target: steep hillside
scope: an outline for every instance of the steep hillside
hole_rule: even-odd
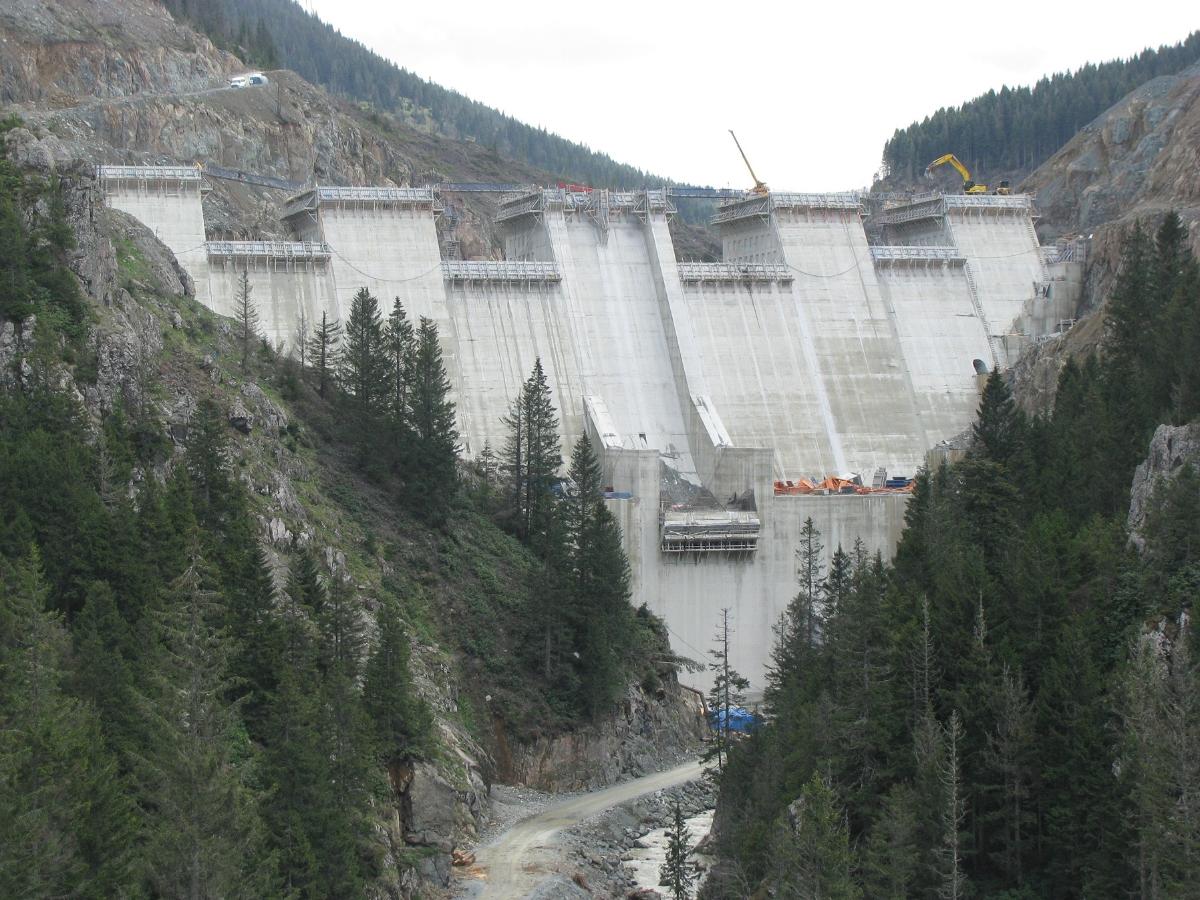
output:
[[[234,636],[222,651],[244,667],[272,657],[276,626],[319,642],[322,667],[299,669],[298,677],[330,679],[329,637],[344,627],[361,638],[363,657],[376,660],[394,611],[411,646],[411,678],[433,717],[428,743],[383,767],[372,749],[380,715],[356,722],[335,753],[303,758],[294,746],[279,747],[266,721],[232,702],[217,713],[231,742],[229,776],[247,782],[236,818],[267,823],[266,843],[292,840],[272,830],[284,815],[272,799],[284,796],[311,835],[324,819],[324,782],[303,765],[356,765],[353,785],[338,796],[358,862],[352,871],[328,855],[336,840],[294,852],[368,886],[350,896],[421,896],[448,879],[451,849],[472,838],[489,811],[488,783],[494,778],[580,786],[639,772],[688,748],[698,723],[673,675],[665,640],[650,617],[633,615],[636,637],[624,649],[642,659],[618,703],[598,716],[583,750],[574,741],[579,718],[559,702],[527,655],[536,561],[529,551],[490,522],[486,488],[470,477],[445,528],[430,527],[397,498],[393,486],[363,475],[343,442],[345,427],[336,400],[318,397],[305,374],[261,346],[241,365],[233,327],[197,304],[175,259],[142,225],[105,208],[88,162],[20,127],[6,126],[5,144],[18,164],[0,163],[0,235],[6,288],[0,309],[0,575],[46,580],[25,593],[31,629],[47,604],[64,619],[50,624],[81,643],[100,595],[116,597],[105,627],[131,636],[94,642],[94,656],[57,660],[65,686],[62,703],[78,703],[112,752],[95,758],[121,772],[110,799],[132,817],[127,827],[90,818],[73,828],[103,828],[121,848],[122,867],[98,896],[116,896],[160,875],[129,859],[175,859],[163,842],[187,829],[163,817],[164,804],[180,783],[168,777],[152,790],[138,780],[159,701],[124,702],[75,671],[89,660],[146,691],[161,683],[154,617],[171,615],[186,584],[173,566],[182,557],[221,589],[201,592]],[[7,735],[1,769],[0,894],[15,896],[75,892],[48,888],[84,876],[68,866],[33,890],[15,889],[10,872],[40,873],[40,848],[14,844],[8,827],[41,798],[11,792],[23,772]],[[0,695],[8,705],[21,692],[11,677],[14,640],[25,640],[5,606],[5,636],[0,641]],[[249,842],[236,853],[264,881],[278,862],[289,880],[310,878]],[[360,716],[369,706],[345,680],[338,703],[307,708],[317,730],[329,707]],[[257,616],[238,621],[234,602],[247,602],[246,564],[265,598]],[[298,600],[306,570],[326,601]],[[406,709],[384,707],[413,728],[422,719]],[[68,771],[60,791],[91,791]],[[175,515],[199,520],[171,539]],[[274,896],[256,880],[247,884],[247,896]],[[236,879],[235,860],[226,861],[223,877]],[[362,660],[351,656],[343,664],[361,672]]]
[[[897,188],[911,185],[929,162],[946,152],[953,152],[984,180],[1016,179],[1027,174],[1065,144],[1079,129],[1131,90],[1158,76],[1176,73],[1200,59],[1200,31],[1177,44],[1147,50],[1129,59],[1086,65],[1075,71],[1058,73],[1042,78],[1032,88],[1003,86],[952,108],[943,108],[922,120],[897,131],[884,147],[883,160],[891,183]]]
[[[340,96],[367,103],[423,130],[480,143],[507,158],[521,160],[561,179],[606,187],[637,188],[664,180],[540,128],[532,127],[457,92],[442,87],[388,61],[302,9],[294,0],[214,0],[206,3],[166,0],[167,7],[223,44],[233,47],[240,53],[265,57]]]
[[[505,158],[485,145],[447,138],[334,97],[289,71],[273,71],[268,86],[238,91],[226,89],[227,76],[244,69],[241,60],[214,47],[208,38],[177,22],[154,0],[110,0],[106,3],[18,0],[0,12],[0,37],[8,49],[0,68],[0,94],[40,138],[44,155],[112,163],[210,163],[299,182],[319,181],[336,184],[405,184],[441,181],[527,183],[553,183],[551,173]],[[214,179],[205,216],[216,237],[279,237],[278,212],[287,192]],[[454,200],[462,213],[457,236],[467,257],[490,258],[501,252],[490,221],[497,197],[473,194]],[[712,257],[717,247],[711,232],[678,224],[680,257]]]
[[[1200,66],[1193,66],[1178,74],[1159,77],[1137,88],[1092,121],[1022,183],[1022,189],[1036,193],[1044,231],[1052,236],[1069,231],[1090,232],[1103,225],[1153,216],[1174,209],[1191,222],[1200,216],[1200,77]]]

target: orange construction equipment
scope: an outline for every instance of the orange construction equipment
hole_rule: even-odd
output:
[[[829,476],[817,483],[807,479],[800,479],[794,482],[790,480],[774,482],[774,495],[838,494],[887,494],[912,493],[915,483],[911,479],[904,487],[867,487],[853,481],[834,476]]]

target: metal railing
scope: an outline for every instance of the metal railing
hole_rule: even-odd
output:
[[[1022,210],[1031,209],[1031,203],[1028,195],[995,195],[987,194],[977,195],[959,194],[947,194],[942,198],[946,208],[979,208],[1002,209],[1018,209]]]
[[[544,195],[541,189],[509,199],[502,203],[495,217],[497,223],[517,218],[522,216],[539,212],[543,209],[543,199]]]
[[[208,241],[205,246],[209,257],[237,257],[294,260],[328,260],[331,256],[331,251],[327,243],[310,241],[294,242],[270,241]]]
[[[430,187],[359,187],[319,186],[316,190],[317,201],[382,203],[397,204],[432,204],[435,200],[434,190]]]
[[[680,282],[785,282],[794,280],[794,275],[788,266],[780,264],[741,264],[721,262],[715,263],[693,262],[683,262],[677,264]]]
[[[928,218],[940,218],[946,213],[942,195],[936,195],[927,199],[902,206],[893,207],[885,210],[880,217],[881,225],[896,225]]]
[[[870,250],[872,259],[877,262],[902,261],[930,261],[965,262],[965,258],[956,247],[948,246],[909,246],[887,245],[871,245]]]
[[[201,170],[194,166],[152,166],[120,165],[101,165],[96,167],[96,177],[103,180],[128,180],[151,181],[156,180],[201,181]]]
[[[443,260],[441,264],[444,279],[449,281],[464,282],[495,282],[513,283],[556,282],[561,281],[561,274],[556,263],[547,261],[533,261],[511,260],[496,261],[460,260]]]

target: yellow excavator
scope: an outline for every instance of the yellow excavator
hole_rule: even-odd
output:
[[[751,176],[754,181],[754,186],[750,189],[750,193],[761,196],[769,195],[769,189],[767,185],[756,176],[745,153],[732,129],[729,132],[735,143]]]
[[[933,170],[941,165],[948,164],[958,172],[963,180],[963,193],[968,194],[989,194],[988,185],[978,184],[972,180],[969,171],[957,158],[953,153],[948,153],[935,160],[927,166],[925,173],[927,177],[931,176]],[[1011,193],[1009,181],[1001,181],[999,186],[994,192],[999,195],[1007,195]]]

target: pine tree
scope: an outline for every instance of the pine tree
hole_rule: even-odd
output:
[[[217,595],[204,583],[204,562],[193,553],[190,566],[173,584],[161,607],[153,612],[153,645],[144,662],[138,707],[146,728],[145,743],[136,758],[135,770],[140,785],[147,843],[141,858],[145,877],[155,894],[190,898],[259,896],[268,873],[261,868],[260,824],[249,784],[245,748],[240,746],[238,716],[227,700],[230,649],[227,636],[212,625],[219,617]]]
[[[862,895],[853,877],[853,859],[843,810],[838,806],[832,786],[818,774],[814,773],[796,802],[788,810],[788,820],[778,830],[772,853],[774,864],[773,883],[779,896],[825,900],[858,900]]]
[[[569,475],[575,487],[575,496],[562,501],[567,508],[564,521],[574,585],[571,594],[574,608],[567,614],[578,635],[577,644],[581,667],[584,708],[593,718],[608,708],[623,685],[619,648],[626,646],[631,631],[630,574],[618,524],[605,505],[602,493],[600,468],[588,438],[582,435],[573,451]]]
[[[1032,828],[1032,812],[1029,808],[1034,719],[1032,707],[1019,670],[1016,674],[1004,667],[994,697],[994,731],[989,735],[985,757],[989,767],[998,779],[1001,803],[997,815],[1000,825],[1000,839],[999,864],[1009,884],[1015,888],[1024,883],[1023,863]]]
[[[74,695],[91,702],[99,714],[107,745],[117,758],[132,747],[137,735],[137,724],[134,702],[136,693],[134,672],[130,661],[134,656],[133,637],[127,624],[118,611],[112,590],[106,582],[95,582],[88,588],[87,599],[73,629],[75,650],[74,669],[70,681]]]
[[[554,511],[552,484],[562,464],[557,417],[545,372],[539,357],[510,411],[503,421],[509,432],[503,459],[509,479],[510,501],[518,535],[538,553],[544,555],[548,548],[545,541]]]
[[[959,751],[962,738],[962,727],[957,711],[952,711],[949,721],[943,729],[945,753],[940,774],[943,794],[942,829],[942,841],[937,853],[941,878],[938,895],[943,900],[959,900],[967,895],[968,883],[963,869],[962,828],[965,816],[961,770]]]
[[[421,317],[411,369],[411,389],[409,398],[412,445],[411,459],[405,479],[405,494],[411,507],[433,524],[441,525],[447,521],[451,502],[458,488],[457,467],[458,434],[455,427],[455,407],[450,398],[450,386],[443,364],[436,326],[429,318]]]
[[[972,427],[976,451],[994,463],[1005,466],[1012,462],[1021,449],[1024,427],[1023,417],[1017,408],[1008,385],[998,371],[993,371],[989,376],[984,388],[976,420]]]
[[[345,347],[340,360],[339,378],[346,395],[344,416],[352,442],[356,446],[358,466],[367,468],[372,459],[371,449],[376,444],[389,399],[388,380],[388,361],[383,326],[376,298],[364,286],[354,295],[345,336]]]
[[[672,900],[689,900],[692,894],[692,885],[696,877],[693,866],[689,862],[689,858],[693,852],[689,845],[689,834],[679,801],[675,800],[672,807],[672,820],[666,834],[667,841],[665,859],[659,870],[660,884],[666,887]]]
[[[237,325],[237,334],[241,355],[240,365],[243,373],[246,369],[251,348],[259,338],[259,317],[256,305],[252,298],[252,287],[250,283],[247,270],[243,269],[240,275],[235,295],[235,305],[234,314]]]
[[[409,669],[410,652],[408,639],[395,601],[385,601],[378,615],[379,636],[377,645],[366,666],[364,677],[363,700],[365,710],[374,728],[379,757],[386,766],[428,753],[432,727],[432,716],[426,704],[415,692]]]
[[[225,627],[233,639],[228,671],[234,684],[233,694],[238,700],[242,717],[252,737],[262,738],[268,700],[274,691],[280,635],[275,613],[276,591],[266,552],[255,540],[227,594]]]
[[[413,327],[400,300],[396,297],[386,325],[385,337],[389,367],[389,406],[395,431],[395,440],[401,445],[406,441],[409,428],[410,406],[409,390],[413,383],[417,345]]]
[[[735,741],[734,711],[742,708],[749,682],[732,667],[730,660],[730,649],[732,634],[729,608],[723,608],[714,641],[715,646],[710,652],[711,661],[708,667],[714,678],[708,694],[708,706],[714,738],[702,756],[704,761],[717,760],[716,776],[718,780],[722,775]]]
[[[215,401],[209,397],[199,401],[189,421],[184,460],[194,498],[194,513],[199,524],[207,529],[219,529],[236,507],[240,492],[228,469],[231,446],[225,417]]]
[[[269,699],[266,714],[268,740],[263,754],[262,775],[268,789],[262,805],[268,848],[277,858],[283,896],[329,896],[322,877],[323,840],[330,832],[333,786],[329,755],[320,726],[322,715],[317,647],[319,635],[302,602],[303,586],[294,577],[280,601],[279,654],[274,679],[275,691]]]
[[[294,343],[301,374],[305,371],[308,360],[309,347],[312,336],[312,327],[305,307],[301,303],[297,316],[294,334]]]
[[[321,686],[319,695],[322,712],[320,727],[326,757],[330,760],[331,795],[318,858],[327,896],[361,896],[364,880],[369,876],[367,846],[370,840],[369,801],[377,786],[378,773],[372,761],[372,736],[358,684],[366,639],[361,611],[348,585],[336,582],[329,587],[323,608],[317,617],[320,639]]]
[[[0,557],[0,719],[0,895],[7,897],[101,897],[128,895],[137,891],[133,867],[136,832],[134,812],[114,758],[105,743],[94,708],[65,694],[69,637],[57,616],[45,611],[48,590],[43,579],[39,554],[34,549],[27,557],[12,564]]]
[[[327,311],[322,310],[320,323],[314,329],[308,344],[308,353],[311,364],[316,373],[318,386],[318,393],[322,398],[326,397],[328,388],[333,381],[333,377],[339,368],[341,333],[341,326],[338,320],[329,320]]]
[[[821,536],[810,517],[804,522],[796,555],[798,591],[774,628],[776,642],[772,650],[765,697],[768,706],[775,712],[779,712],[783,703],[798,701],[801,690],[813,691],[814,685],[804,684],[814,677],[820,629],[821,599],[824,588],[822,577],[823,568]]]

